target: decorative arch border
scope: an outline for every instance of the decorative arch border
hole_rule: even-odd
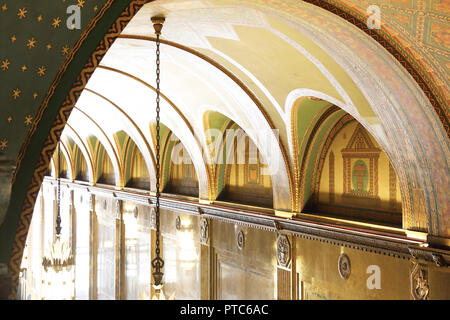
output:
[[[39,159],[36,163],[31,182],[26,190],[25,196],[12,245],[8,271],[12,277],[13,284],[10,298],[15,299],[17,291],[21,260],[35,202],[44,176],[53,152],[73,108],[78,98],[103,57],[124,28],[142,6],[155,0],[133,0],[129,3],[110,27],[88,59],[65,98],[41,150]],[[438,100],[435,87],[432,82],[425,80],[426,74],[413,58],[409,57],[395,41],[388,39],[388,34],[384,35],[368,28],[361,18],[355,12],[351,13],[342,7],[338,7],[332,0],[304,0],[304,1],[326,10],[344,19],[354,25],[367,34],[390,52],[411,75],[424,92],[432,105],[440,120],[449,138],[450,136],[449,115],[445,105]],[[50,100],[56,91],[62,91],[57,88],[70,63],[84,42],[91,36],[91,32],[102,19],[108,11],[108,18],[116,13],[109,12],[110,7],[114,6],[114,0],[108,0],[83,33],[59,71],[46,96],[25,139],[18,156],[11,184],[14,185],[29,146]],[[120,7],[120,3],[115,8]]]

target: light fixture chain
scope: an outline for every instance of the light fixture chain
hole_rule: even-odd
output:
[[[59,143],[58,146],[58,152],[57,157],[58,155],[58,159],[57,186],[57,210],[56,225],[55,230],[56,228],[56,236],[59,237],[61,233],[61,216],[60,211],[61,191],[61,180],[60,182],[61,166],[60,156],[61,150],[60,151],[61,143]]]
[[[159,35],[157,35],[156,48],[156,254],[158,258],[160,254],[160,46]]]
[[[162,24],[154,24],[156,33],[156,204],[155,208],[156,228],[155,253],[155,257],[152,261],[154,284],[155,288],[159,291],[162,284],[164,262],[160,255],[160,191],[160,177],[161,173],[160,166],[160,31],[162,27]],[[157,29],[159,25],[159,32]]]

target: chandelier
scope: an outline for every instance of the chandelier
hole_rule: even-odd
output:
[[[42,263],[45,273],[43,283],[43,299],[73,299],[74,286],[73,271],[74,260],[71,247],[69,242],[65,242],[61,240],[61,194],[60,196],[61,188],[60,175],[61,171],[60,150],[60,145],[58,145],[57,166],[57,213],[55,230],[56,232],[54,242],[49,244],[45,252]]]

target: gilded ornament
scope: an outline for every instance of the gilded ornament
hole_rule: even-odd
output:
[[[351,267],[349,257],[344,253],[343,253],[339,256],[338,263],[338,271],[341,278],[345,280],[349,278],[351,271]]]
[[[208,221],[206,218],[202,218],[200,221],[200,239],[201,243],[206,244],[208,240],[209,236],[209,226]]]
[[[0,142],[0,150],[5,150],[7,146],[8,142],[9,141],[5,138],[3,138]]]
[[[12,95],[14,99],[15,100],[20,97],[21,91],[21,90],[17,88],[13,90],[13,94]]]
[[[29,115],[25,117],[25,121],[24,122],[27,126],[31,124],[32,122],[33,117],[30,115]]]
[[[4,59],[6,60],[3,60],[1,65],[0,68],[3,70],[7,70],[9,67],[10,61],[8,59]]]
[[[35,47],[37,42],[33,36],[31,39],[27,40],[27,46],[30,50],[31,49]]]
[[[237,235],[237,247],[241,250],[243,249],[245,242],[245,238],[243,230],[240,230]]]
[[[19,18],[20,19],[26,18],[26,16],[27,12],[28,12],[26,8],[22,8],[21,10],[20,8],[17,14],[17,15]]]
[[[411,294],[415,300],[427,300],[429,293],[428,272],[425,270],[424,266],[417,263],[415,263],[411,275]]]
[[[60,26],[61,21],[60,17],[56,17],[58,18],[54,18],[53,21],[52,25],[55,29]]]
[[[42,66],[38,68],[37,74],[40,76],[44,76],[45,75],[46,67],[44,66]]]
[[[289,265],[291,258],[291,249],[289,240],[287,236],[285,235],[279,235],[277,241],[277,260],[279,265],[285,267]]]

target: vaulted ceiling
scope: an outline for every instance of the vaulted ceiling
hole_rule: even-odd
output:
[[[80,70],[111,24],[128,5],[125,1],[92,0],[24,1],[0,1],[0,79],[0,160],[18,165],[20,170],[29,170],[15,180],[17,191],[26,189],[57,112],[46,114],[46,108],[58,110],[71,87],[83,89],[71,113],[62,137],[84,141],[95,135],[108,152],[115,166],[121,165],[113,142],[115,133],[123,130],[134,140],[151,170],[153,147],[150,126],[154,118],[155,84],[155,42],[150,16],[163,14],[166,18],[163,30],[161,50],[162,121],[185,145],[193,161],[199,179],[200,199],[209,200],[207,168],[202,154],[206,150],[205,117],[215,112],[232,120],[250,135],[275,173],[272,177],[275,209],[289,211],[299,210],[293,190],[298,179],[296,170],[304,151],[298,149],[292,133],[300,134],[324,108],[335,105],[362,123],[383,148],[395,166],[400,180],[405,206],[405,227],[428,229],[433,234],[449,235],[447,192],[448,180],[448,48],[448,6],[442,1],[408,0],[367,2],[363,1],[201,0],[157,0],[141,6],[145,1],[131,1],[139,10],[127,25],[120,22],[112,35],[117,38],[106,53],[99,54],[98,65],[87,83],[72,85]],[[377,4],[381,10],[381,30],[366,31],[367,6]],[[81,30],[70,30],[66,27],[67,7],[72,4],[81,7]],[[7,222],[11,229],[17,222],[23,198],[19,198],[8,210],[18,215]],[[9,201],[8,193],[1,207],[6,208]],[[434,182],[439,180],[443,189],[434,188]],[[7,210],[0,209],[0,222]],[[36,158],[25,158],[30,152]],[[90,64],[84,68],[94,71]],[[293,131],[293,117],[297,126]]]

